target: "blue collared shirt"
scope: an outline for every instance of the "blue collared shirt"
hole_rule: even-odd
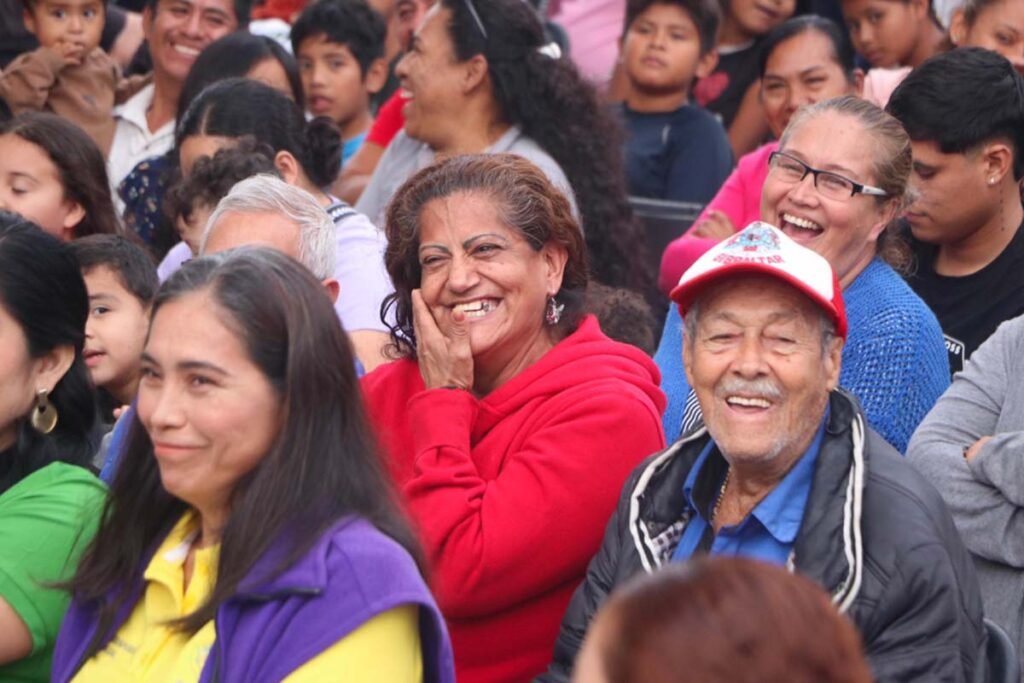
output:
[[[712,543],[709,552],[713,555],[742,556],[782,565],[786,564],[803,518],[828,417],[827,411],[808,449],[779,483],[738,525],[721,528]],[[698,549],[703,536],[709,527],[708,518],[718,497],[725,471],[724,460],[711,440],[698,456],[683,486],[684,499],[692,512],[692,516],[672,556],[673,561],[689,559]],[[699,475],[713,455],[718,462],[710,463],[718,475],[711,483]],[[701,487],[711,484],[713,489],[695,497],[699,477]],[[707,500],[706,510],[697,503],[696,498]]]

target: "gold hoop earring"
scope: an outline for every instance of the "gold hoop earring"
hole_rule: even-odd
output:
[[[36,397],[31,413],[30,424],[34,429],[42,434],[48,434],[52,432],[56,426],[58,421],[58,414],[56,409],[53,404],[49,401],[47,391],[44,389],[38,391]]]

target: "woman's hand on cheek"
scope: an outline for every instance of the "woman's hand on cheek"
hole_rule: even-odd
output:
[[[473,386],[473,361],[470,345],[468,325],[465,314],[461,311],[453,311],[451,315],[451,326],[447,333],[443,333],[423,299],[419,289],[412,291],[413,320],[417,344],[417,353],[420,372],[427,389],[456,387],[462,389],[471,390]]]

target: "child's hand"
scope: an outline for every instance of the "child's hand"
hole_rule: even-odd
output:
[[[61,56],[66,66],[76,66],[81,64],[85,56],[84,45],[77,43],[67,42],[62,40],[53,45],[53,49]]]
[[[122,405],[113,409],[113,416],[115,419],[120,418],[123,413],[129,409],[130,405]]]

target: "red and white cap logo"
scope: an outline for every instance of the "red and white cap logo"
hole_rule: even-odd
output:
[[[671,292],[671,299],[678,304],[683,315],[705,287],[724,278],[742,273],[762,274],[775,277],[800,290],[826,311],[835,323],[837,334],[845,340],[847,331],[845,311],[838,279],[828,261],[817,253],[800,245],[772,225],[758,221],[714,247],[697,260],[682,276],[678,284]]]

